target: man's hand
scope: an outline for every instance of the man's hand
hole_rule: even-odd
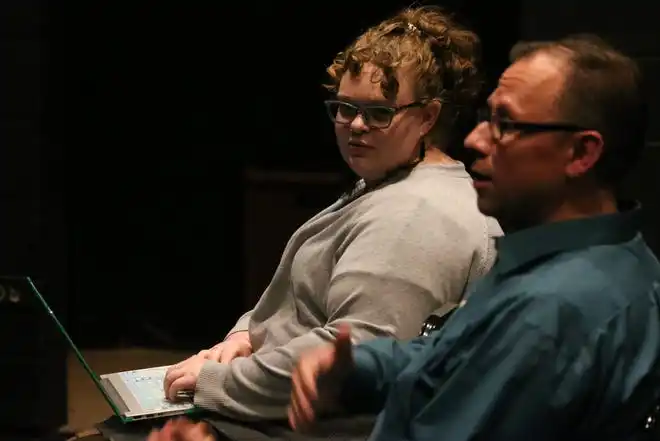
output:
[[[200,355],[207,359],[216,361],[220,363],[228,363],[238,357],[246,357],[252,354],[252,346],[250,340],[248,331],[240,331],[230,335],[227,339],[206,350],[200,351],[199,355]]]
[[[207,423],[197,423],[181,418],[182,419],[170,420],[160,430],[156,429],[151,432],[146,441],[215,441],[216,439],[212,431]]]
[[[352,347],[349,328],[341,326],[339,331],[339,335],[333,344],[318,348],[302,355],[292,375],[292,384],[291,403],[288,410],[289,423],[294,430],[300,430],[314,421],[319,405],[333,404],[340,392],[341,385],[353,367]]]
[[[166,373],[163,386],[166,398],[175,402],[178,392],[183,391],[194,391],[195,389],[199,374],[203,365],[208,360],[200,355],[195,355],[179,363],[169,367]]]

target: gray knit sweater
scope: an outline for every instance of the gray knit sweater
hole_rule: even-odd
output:
[[[355,342],[381,336],[392,336],[405,340],[416,336],[425,318],[448,301],[461,301],[467,283],[487,271],[494,261],[493,237],[502,233],[495,221],[480,214],[476,204],[476,195],[469,176],[461,164],[423,164],[416,167],[406,178],[384,186],[349,201],[341,199],[302,225],[289,240],[272,280],[255,307],[241,317],[230,333],[248,330],[254,351],[250,357],[237,358],[227,365],[209,361],[201,369],[195,393],[195,403],[199,406],[240,420],[284,419],[290,396],[290,375],[300,352],[332,340],[340,323],[350,324]]]

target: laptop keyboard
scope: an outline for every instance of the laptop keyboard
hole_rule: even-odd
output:
[[[163,367],[153,368],[121,372],[119,375],[130,391],[134,396],[142,408],[149,411],[164,411],[184,409],[190,408],[191,402],[173,403],[164,398],[163,383],[167,367]]]

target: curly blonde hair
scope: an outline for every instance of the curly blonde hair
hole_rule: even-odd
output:
[[[441,114],[429,135],[429,141],[436,145],[447,143],[452,134],[452,128],[465,113],[464,109],[470,109],[480,94],[482,83],[477,66],[480,56],[480,40],[475,33],[460,25],[438,6],[424,6],[415,8],[408,8],[364,32],[346,49],[337,55],[327,71],[331,81],[324,87],[336,93],[342,78],[347,72],[357,76],[367,62],[374,65],[382,71],[374,81],[380,82],[382,93],[387,99],[395,99],[399,88],[396,73],[402,68],[406,68],[406,74],[412,75],[416,99],[421,101],[437,99],[443,103]]]

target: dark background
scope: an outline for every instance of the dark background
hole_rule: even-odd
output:
[[[6,0],[0,3],[0,42],[5,78],[0,85],[0,272],[32,275],[44,281],[45,292],[57,312],[65,316],[75,340],[84,347],[141,344],[197,348],[217,341],[264,289],[289,234],[307,217],[339,195],[345,173],[323,108],[325,69],[333,56],[363,30],[409,3],[399,1],[318,3],[305,1],[263,2],[167,2]],[[457,0],[440,2],[479,32],[484,42],[484,67],[492,83],[507,64],[507,51],[518,38],[551,38],[575,31],[596,31],[638,58],[651,79],[659,77],[659,37],[642,1],[601,3],[597,10],[583,2],[558,2]],[[655,123],[646,157],[627,188],[647,206],[647,238],[658,251],[658,165],[660,88],[656,80],[648,83]]]

